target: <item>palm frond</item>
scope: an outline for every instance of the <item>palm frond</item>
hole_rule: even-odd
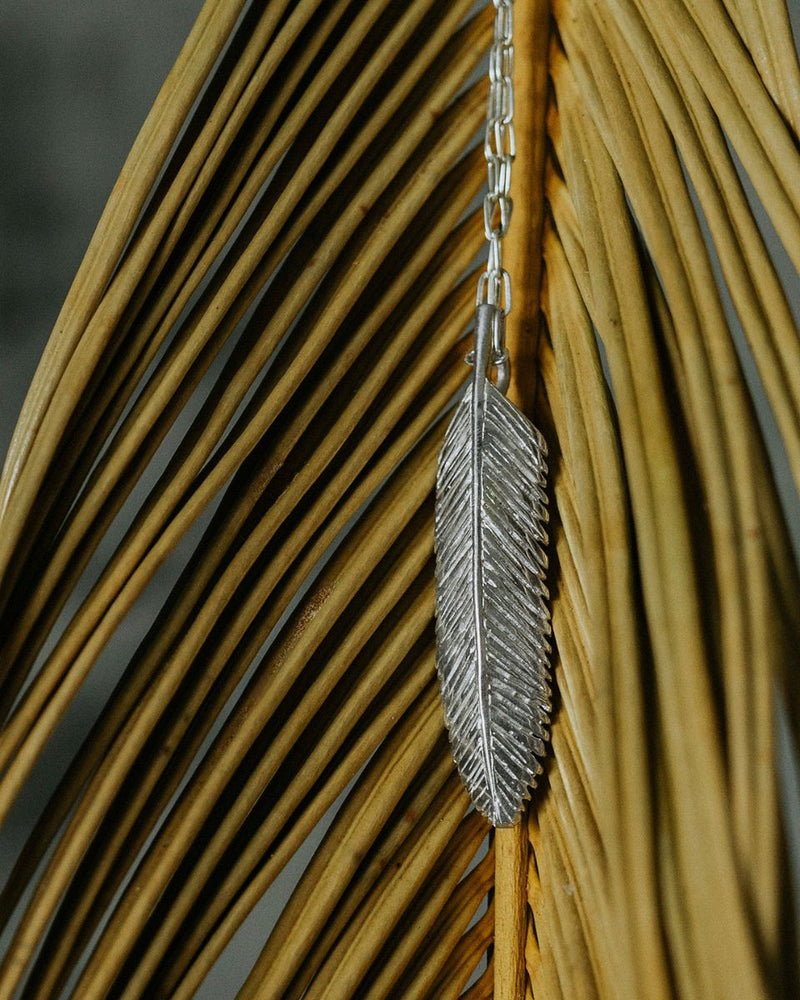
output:
[[[774,247],[800,268],[800,72],[784,3],[695,0],[516,0],[518,157],[509,258],[515,296],[508,335],[515,366],[511,394],[545,431],[552,477],[551,589],[556,688],[551,760],[522,826],[491,839],[455,776],[434,676],[432,483],[445,414],[465,377],[463,335],[472,319],[486,87],[479,65],[491,39],[492,11],[463,0],[207,2],[132,149],[54,329],[17,425],[0,485],[0,816],[7,818],[78,695],[104,667],[103,650],[133,621],[139,644],[37,820],[0,891],[0,918],[11,939],[0,969],[1,997],[194,997],[234,935],[323,821],[328,828],[250,969],[242,969],[240,998],[493,997],[789,997],[797,982],[797,906],[789,874],[775,721],[778,704],[796,740],[800,726],[798,566],[783,511],[800,486],[800,338]],[[152,581],[177,565],[169,598],[143,627],[139,616]],[[795,487],[779,497],[772,466],[781,447]]]

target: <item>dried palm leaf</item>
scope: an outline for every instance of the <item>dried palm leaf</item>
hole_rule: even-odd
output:
[[[134,145],[59,317],[17,424],[0,485],[0,816],[7,817],[74,700],[164,564],[185,552],[176,582],[39,817],[0,892],[0,917],[11,938],[0,969],[0,997],[194,997],[231,939],[325,817],[330,824],[251,969],[242,969],[240,997],[690,998],[790,996],[797,981],[797,906],[788,872],[794,832],[785,821],[775,716],[796,742],[800,725],[798,568],[782,508],[800,489],[800,339],[766,232],[772,227],[792,267],[800,267],[800,71],[784,4],[705,0],[516,0],[518,157],[509,261],[516,295],[508,335],[515,364],[510,395],[544,430],[552,468],[550,580],[556,685],[551,760],[522,825],[488,835],[455,775],[434,680],[432,491],[443,416],[465,378],[463,337],[471,318],[479,226],[473,205],[484,171],[478,136],[487,93],[479,65],[491,39],[492,11],[466,1],[208,0]],[[779,440],[796,489],[779,498],[772,466]],[[765,441],[765,411],[779,432]]]

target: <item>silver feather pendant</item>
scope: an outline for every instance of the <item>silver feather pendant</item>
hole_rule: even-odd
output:
[[[503,342],[496,332],[504,314],[496,305],[478,306],[473,377],[449,425],[439,457],[435,520],[437,668],[453,755],[463,781],[477,809],[496,827],[516,822],[540,767],[548,735],[550,706],[548,591],[545,584],[547,535],[546,448],[542,435],[486,376],[493,359],[491,345]]]

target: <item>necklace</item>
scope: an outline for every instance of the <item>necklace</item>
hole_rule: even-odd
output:
[[[435,514],[437,668],[453,757],[473,804],[496,827],[515,823],[542,764],[549,724],[550,704],[548,591],[545,584],[547,535],[546,446],[542,435],[506,397],[511,363],[505,345],[505,319],[511,307],[511,283],[502,259],[502,243],[511,219],[511,168],[515,155],[513,81],[513,0],[493,0],[496,11],[489,65],[490,83],[485,140],[488,188],[484,201],[484,225],[489,248],[487,265],[478,283],[474,349],[466,356],[474,373],[449,425],[439,457]]]

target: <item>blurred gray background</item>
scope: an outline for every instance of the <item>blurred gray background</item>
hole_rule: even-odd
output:
[[[5,454],[26,391],[50,331],[128,151],[203,3],[199,0],[0,0],[0,333],[0,462]],[[108,648],[90,681],[57,731],[49,751],[0,836],[0,884],[68,758],[75,751],[174,579],[178,565],[160,575],[128,620],[120,638]],[[197,994],[199,1000],[224,1000],[235,995],[256,958],[275,919],[322,833],[318,830],[252,914]]]
[[[199,0],[0,0],[0,345],[0,454],[5,455],[17,414],[49,332],[128,151],[202,4]]]
[[[47,338],[110,191],[132,143],[202,3],[197,0],[0,0],[0,365],[0,456],[4,455],[27,388]],[[78,744],[171,581],[169,572],[145,596],[151,604],[129,616],[127,634],[110,650],[58,732],[53,751],[37,771],[27,796],[0,837],[0,879],[66,758]],[[237,936],[198,996],[203,1000],[233,997],[259,951],[279,907],[314,847],[308,843]],[[739,335],[741,357],[759,408],[798,554],[800,550],[800,504],[791,483],[787,463],[746,348]],[[800,284],[774,239],[772,245],[798,315]],[[795,754],[785,745],[786,789],[796,789]],[[800,827],[800,801],[786,802]],[[792,0],[791,9],[797,34],[800,0]],[[795,859],[800,873],[800,848]]]

